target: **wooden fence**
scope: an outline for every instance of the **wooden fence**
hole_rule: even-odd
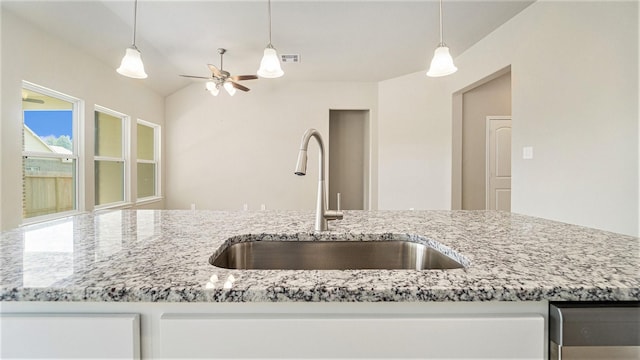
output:
[[[23,214],[24,218],[27,218],[72,210],[74,209],[74,195],[73,180],[71,174],[61,174],[49,174],[25,175],[24,182],[24,191],[23,195],[24,199]]]

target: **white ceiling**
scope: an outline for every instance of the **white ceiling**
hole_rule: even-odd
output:
[[[301,63],[283,65],[286,79],[294,80],[329,81],[379,81],[427,69],[433,51],[439,42],[438,2],[434,0],[412,1],[389,0],[385,1],[345,0],[340,1],[272,0],[273,44],[280,54],[301,54]],[[234,74],[255,74],[264,48],[268,42],[267,0],[259,1],[200,1],[138,0],[137,45],[141,52],[149,78],[143,81],[160,94],[168,95],[194,81],[177,76],[183,74],[208,76],[207,63],[220,64],[216,48],[226,48],[224,68]],[[117,68],[126,47],[132,44],[134,0],[122,1],[75,0],[71,1],[50,1],[2,0],[3,9],[11,11],[99,58],[110,67]],[[529,0],[443,0],[444,38],[454,58],[533,2]]]

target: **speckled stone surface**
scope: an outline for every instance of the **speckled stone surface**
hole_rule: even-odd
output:
[[[2,233],[0,244],[0,301],[170,302],[281,302],[290,301],[325,302],[531,301],[546,300],[554,301],[573,300],[583,301],[640,300],[640,239],[511,213],[484,211],[345,211],[344,220],[330,222],[330,233],[313,234],[313,213],[294,211],[229,212],[177,210],[100,211]],[[232,270],[214,267],[208,259],[232,242],[252,240],[270,241],[275,239],[317,241],[343,239],[354,241],[372,240],[381,236],[393,239],[407,239],[435,247],[462,262],[466,268],[446,270]]]

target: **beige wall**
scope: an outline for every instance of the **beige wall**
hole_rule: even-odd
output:
[[[263,203],[268,209],[314,209],[316,199],[318,171],[318,147],[313,139],[309,147],[308,175],[302,177],[293,175],[301,138],[307,128],[315,128],[320,131],[328,148],[330,109],[370,109],[370,120],[375,128],[377,109],[377,87],[375,83],[305,82],[290,82],[284,78],[244,82],[252,90],[248,93],[239,92],[232,98],[222,90],[216,98],[204,91],[204,83],[198,82],[171,95],[166,99],[167,177],[167,209],[188,209],[192,203],[199,209],[241,210],[246,203],[251,210],[260,209]],[[372,195],[375,203],[375,175],[372,179]],[[372,159],[376,159],[375,147],[371,147]]]
[[[1,177],[0,195],[2,200],[0,209],[2,230],[18,226],[21,222],[22,205],[21,198],[22,191],[21,166],[22,140],[21,90],[23,80],[31,82],[84,100],[83,114],[84,119],[85,153],[81,161],[87,175],[81,185],[87,195],[80,207],[85,210],[92,210],[94,206],[93,150],[94,114],[94,103],[131,116],[131,133],[134,151],[136,135],[134,119],[139,118],[162,125],[164,121],[164,102],[162,97],[144,86],[143,82],[122,77],[115,72],[119,59],[98,60],[77,49],[73,45],[51,36],[46,31],[24,21],[6,9],[2,9],[1,31],[2,72],[1,87],[1,163],[0,167]],[[135,163],[132,167],[132,184],[136,184]],[[162,201],[144,206],[163,207]],[[135,185],[132,189],[132,198],[135,198]]]
[[[446,78],[427,78],[425,74],[425,71],[381,82],[379,86],[378,150],[379,202],[379,209],[450,209],[451,192],[451,124],[447,107],[441,106],[448,101],[448,96],[443,88]]]
[[[508,73],[463,93],[462,100],[462,209],[469,210],[480,210],[486,208],[486,117],[492,115],[511,115],[511,77]]]
[[[451,173],[453,94],[511,65],[513,134],[512,149],[512,211],[577,224],[628,234],[638,234],[638,6],[637,2],[571,2],[537,1],[455,59],[459,72],[446,78],[430,79],[420,72],[380,83],[379,147],[380,193],[380,207],[407,207],[410,191],[400,189],[409,182],[405,173],[418,180],[413,188],[423,208],[441,208],[444,201],[436,199],[437,193],[451,198],[451,179],[438,178]],[[523,160],[520,153],[523,146],[534,146],[534,160]],[[382,175],[383,169],[394,170],[392,175]],[[392,196],[396,190],[400,195],[397,199]]]

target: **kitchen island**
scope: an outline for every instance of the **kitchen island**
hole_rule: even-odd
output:
[[[187,321],[177,313],[204,320],[225,313],[221,321],[237,325],[231,317],[253,313],[259,319],[275,319],[274,313],[283,314],[280,324],[290,318],[300,324],[302,312],[311,323],[320,314],[352,316],[359,314],[368,321],[391,320],[409,321],[408,313],[424,318],[430,314],[539,314],[544,328],[548,301],[640,301],[640,243],[638,238],[506,212],[480,211],[345,211],[344,220],[330,222],[330,232],[313,234],[314,213],[302,211],[278,211],[234,212],[178,210],[99,211],[4,232],[0,244],[2,265],[0,294],[3,314],[64,313],[125,313],[142,314],[142,357],[170,357],[179,351],[154,342],[158,336],[178,333],[196,325],[163,326]],[[210,258],[232,243],[246,241],[321,241],[332,240],[365,241],[379,238],[419,242],[437,249],[462,263],[465,268],[441,270],[240,270],[218,268],[210,264]]]

